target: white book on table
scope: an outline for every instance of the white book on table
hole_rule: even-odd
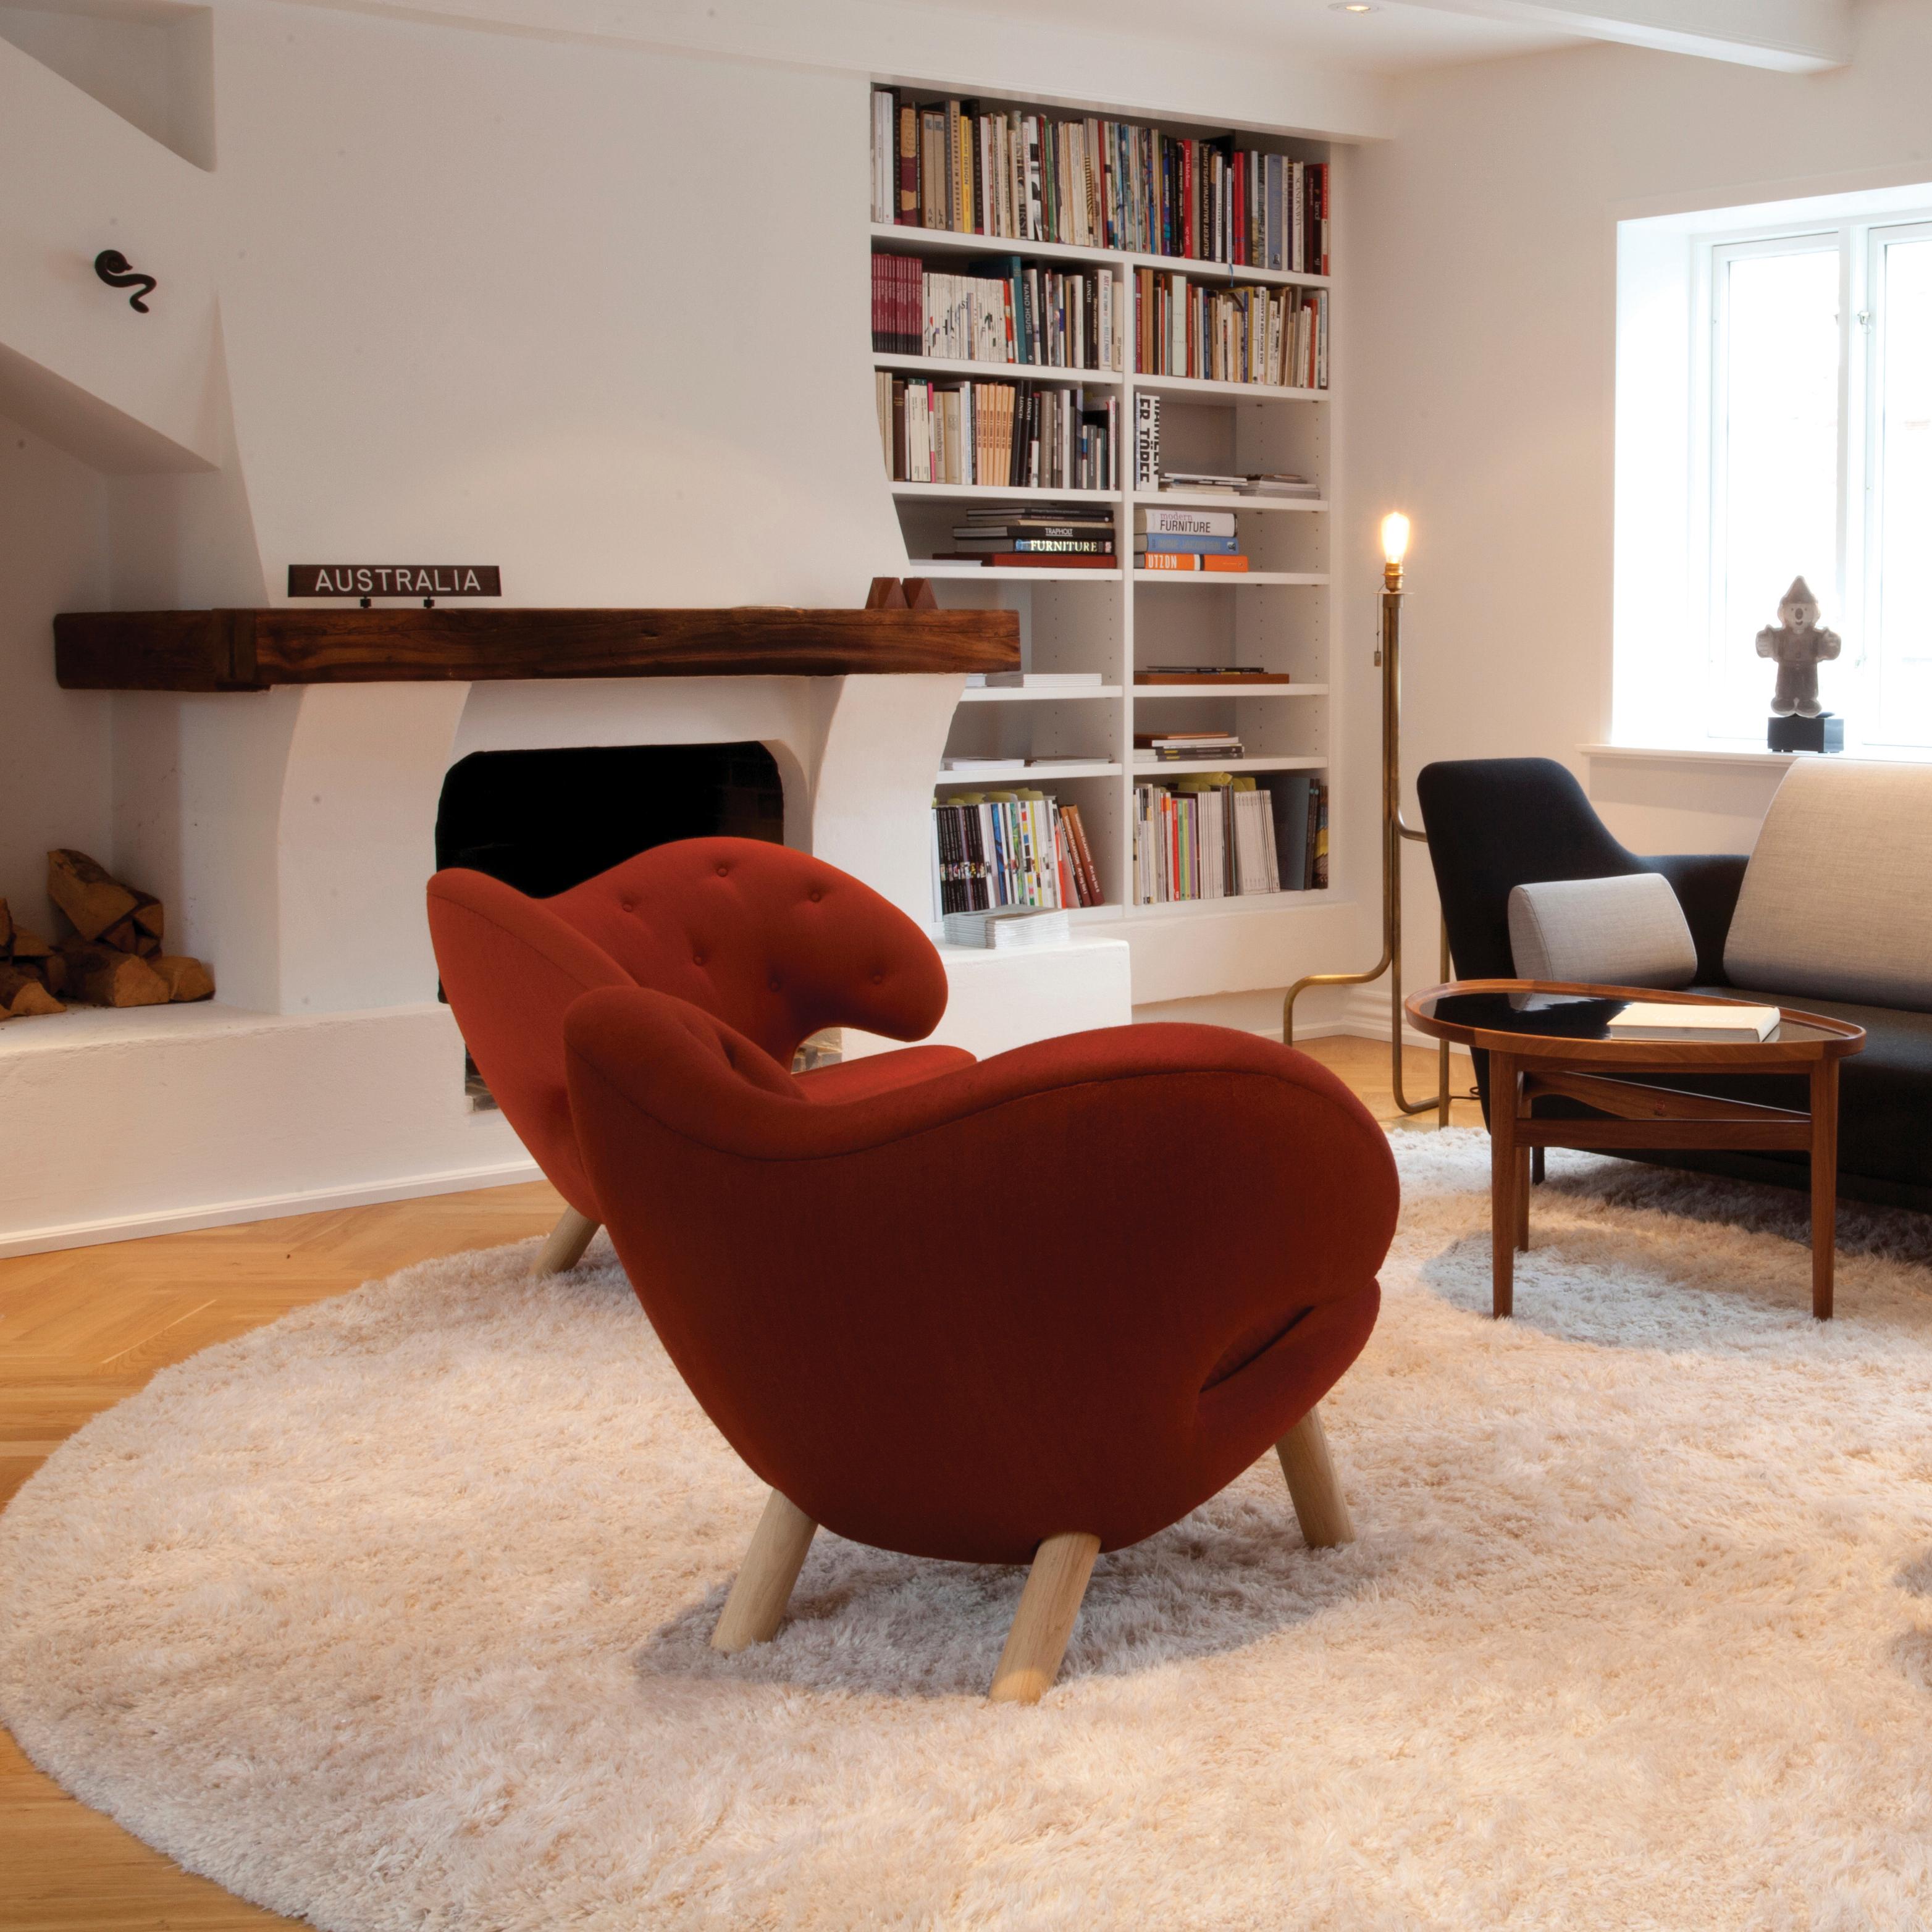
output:
[[[1762,1042],[1778,1028],[1781,1017],[1779,1008],[1772,1006],[1634,1001],[1606,1022],[1606,1030],[1613,1037],[1696,1042]]]

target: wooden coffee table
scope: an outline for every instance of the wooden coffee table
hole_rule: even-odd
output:
[[[1494,1316],[1512,1314],[1514,1252],[1528,1250],[1530,1152],[1552,1146],[1584,1150],[1795,1150],[1810,1154],[1814,1316],[1828,1320],[1833,1307],[1839,1061],[1864,1047],[1863,1029],[1826,1016],[1780,1007],[1781,1023],[1764,1042],[1702,1042],[1624,1040],[1610,1036],[1605,1023],[1631,1000],[1705,1005],[1754,1004],[1693,994],[1555,982],[1495,980],[1451,982],[1412,996],[1405,1004],[1409,1020],[1420,1032],[1489,1053]],[[1691,1072],[1806,1076],[1810,1094],[1808,1112],[1730,1100],[1648,1083]],[[1536,1100],[1558,1096],[1595,1110],[1584,1118],[1535,1118]]]

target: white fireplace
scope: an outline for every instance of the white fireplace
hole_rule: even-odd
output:
[[[0,1187],[0,1252],[21,1252],[532,1178],[536,1172],[499,1112],[474,1108],[464,1090],[462,1045],[437,983],[423,908],[440,795],[449,768],[474,752],[754,740],[769,749],[783,781],[786,840],[860,876],[925,925],[932,917],[926,806],[962,681],[957,674],[679,677],[326,685],[212,694],[128,694],[116,697],[116,868],[169,904],[171,944],[211,961],[218,998],[206,1005],[115,1010],[82,1008],[0,1028],[0,1091],[16,1155]],[[952,998],[937,1037],[988,1054],[1057,1033],[1130,1019],[1128,953],[1124,941],[1084,938],[1065,950],[1019,956],[946,950]],[[849,1033],[848,1054],[884,1044]]]

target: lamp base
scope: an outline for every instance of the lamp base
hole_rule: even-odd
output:
[[[1823,713],[1810,718],[1799,716],[1774,716],[1768,721],[1766,746],[1773,752],[1842,753],[1844,746],[1844,720],[1834,714]]]

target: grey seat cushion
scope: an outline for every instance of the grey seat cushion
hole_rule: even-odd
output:
[[[1512,956],[1517,977],[1541,980],[1660,988],[1688,987],[1696,974],[1697,951],[1678,899],[1669,880],[1659,872],[1642,872],[1616,876],[1552,880],[1516,886],[1509,895],[1508,916]]]
[[[1932,1004],[1932,766],[1814,758],[1800,758],[1790,768],[1769,808],[1748,864],[1724,948],[1724,975],[1738,986],[1807,988],[1825,998],[1923,1012]]]

